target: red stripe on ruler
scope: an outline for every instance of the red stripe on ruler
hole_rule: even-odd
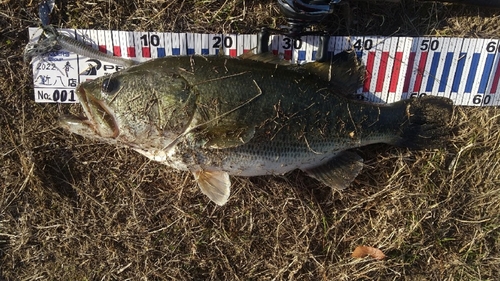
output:
[[[107,50],[105,45],[99,45],[98,47],[99,51],[103,53],[107,53]]]
[[[500,60],[497,65],[496,71],[492,81],[492,87],[490,91],[491,95],[492,94],[496,93],[498,88],[500,77]]]
[[[244,48],[243,53],[247,53],[250,52],[250,49],[245,49]]]
[[[116,56],[121,57],[121,50],[120,46],[114,46],[113,49],[113,55]]]
[[[136,57],[135,48],[133,47],[127,47],[127,56],[130,57]]]
[[[389,89],[390,94],[391,93],[395,93],[398,85],[401,68],[402,59],[403,53],[401,52],[396,52],[394,62],[393,69],[391,77],[391,81]]]
[[[423,77],[424,72],[428,54],[428,52],[422,52],[421,55],[418,68],[417,70],[417,74],[414,87],[414,91],[416,92],[420,92],[420,88],[422,83]]]
[[[148,47],[142,47],[142,57],[150,58],[151,57],[150,50]]]
[[[405,77],[405,80],[403,88],[403,92],[408,92],[409,88],[409,86],[412,74],[415,57],[416,53],[415,52],[411,52],[409,56],[407,69]]]
[[[230,57],[236,57],[237,55],[237,50],[235,49],[230,49],[229,52]]]
[[[371,81],[373,69],[375,54],[375,52],[369,52],[368,54],[366,66],[366,70],[365,81],[363,87],[363,92],[369,92],[370,88]]]
[[[383,83],[386,77],[387,63],[389,55],[389,52],[382,52],[380,63],[378,71],[377,83],[376,84],[375,92],[382,92],[383,87]]]
[[[284,59],[287,60],[291,60],[292,56],[292,51],[290,50],[285,50],[284,53]]]
[[[278,50],[272,50],[273,55],[278,56]]]

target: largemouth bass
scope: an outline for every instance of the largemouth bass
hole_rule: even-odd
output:
[[[92,81],[81,83],[76,90],[86,117],[64,116],[60,119],[62,126],[75,133],[114,144],[129,147],[151,159],[178,169],[192,172],[202,192],[218,205],[224,205],[228,200],[231,183],[228,175],[243,176],[276,175],[299,169],[331,187],[341,189],[348,187],[363,167],[363,160],[349,149],[375,143],[385,143],[413,148],[423,148],[441,145],[450,133],[449,123],[452,115],[452,101],[446,98],[430,97],[406,100],[386,105],[368,103],[345,97],[356,91],[363,79],[364,69],[353,56],[345,54],[333,62],[323,63],[315,62],[299,66],[276,63],[265,55],[255,55],[245,58],[186,56],[159,58]]]

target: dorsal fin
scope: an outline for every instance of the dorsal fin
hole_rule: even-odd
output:
[[[279,57],[274,55],[270,52],[255,54],[251,51],[250,51],[238,56],[242,59],[248,59],[262,62],[275,64],[280,65],[290,65],[290,62],[279,58]]]
[[[304,68],[310,72],[318,76],[322,79],[329,82],[335,89],[339,89],[344,94],[349,95],[354,93],[363,84],[365,73],[365,68],[359,61],[356,56],[355,52],[349,52],[345,51],[332,57],[329,61],[321,62],[313,62],[304,64]]]

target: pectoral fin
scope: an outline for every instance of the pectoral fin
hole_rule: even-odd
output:
[[[221,149],[235,147],[246,143],[253,138],[255,132],[255,128],[231,128],[229,126],[213,129],[205,133],[204,137],[208,140],[204,145],[204,147],[212,148],[217,149]]]
[[[231,184],[228,173],[220,171],[197,171],[193,173],[198,184],[203,194],[209,197],[209,199],[215,203],[220,206],[224,205],[227,201],[230,194],[230,186]]]
[[[333,188],[340,190],[348,187],[358,174],[359,174],[363,167],[363,160],[358,154],[351,152],[346,151],[342,152],[326,163],[313,168],[304,170],[310,176]]]

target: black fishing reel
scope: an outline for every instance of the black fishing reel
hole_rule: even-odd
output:
[[[278,0],[277,2],[280,10],[287,19],[289,25],[289,31],[287,35],[293,38],[297,38],[304,34],[304,30],[310,25],[319,23],[328,15],[332,13],[335,5],[339,3],[342,0]]]

